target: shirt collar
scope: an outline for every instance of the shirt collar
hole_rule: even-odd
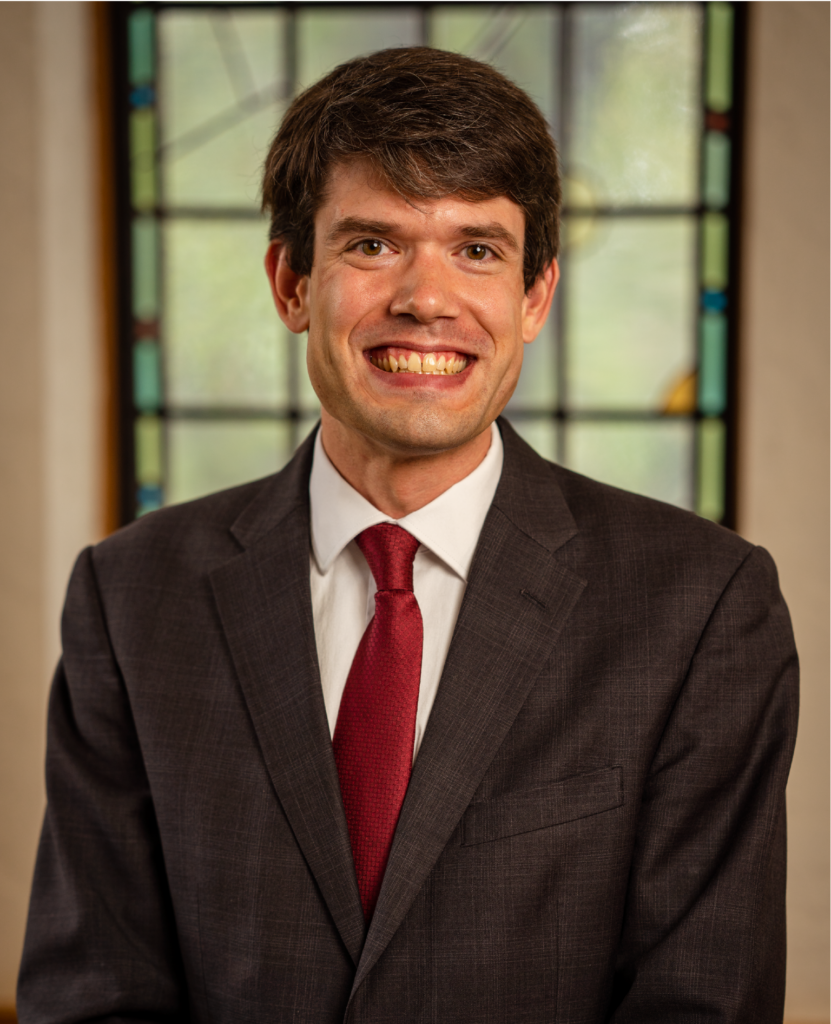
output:
[[[362,496],[339,474],[324,450],[319,431],[316,438],[310,479],[311,539],[314,557],[321,573],[328,572],[338,555],[356,536],[369,527],[384,522],[397,523],[437,556],[452,570],[466,581],[481,530],[501,475],[503,460],[503,445],[497,425],[491,425],[491,443],[485,458],[471,473],[423,507],[399,520],[390,519]]]

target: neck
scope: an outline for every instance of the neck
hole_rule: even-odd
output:
[[[482,461],[489,450],[491,439],[490,427],[458,448],[427,455],[404,455],[386,449],[346,428],[322,410],[321,441],[327,456],[344,479],[369,502],[386,515],[397,520],[423,507],[470,474]]]

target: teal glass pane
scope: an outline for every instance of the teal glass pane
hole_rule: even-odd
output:
[[[163,493],[162,488],[158,485],[143,485],[137,488],[137,493],[136,497],[137,505],[137,516],[139,517],[149,512],[158,510],[163,504]]]
[[[356,56],[391,47],[415,45],[421,42],[421,18],[417,7],[404,4],[379,4],[372,5],[351,4],[338,6],[314,5],[300,8],[297,13],[297,43],[298,89],[304,89],[337,65]]]
[[[158,225],[153,217],[139,217],[134,220],[132,226],[132,281],[133,315],[137,320],[153,320],[158,314]]]
[[[167,423],[168,473],[165,496],[167,504],[188,500],[273,473],[282,467],[290,456],[290,429],[288,423],[277,421],[256,421],[187,420],[173,419]]]
[[[701,412],[709,416],[720,415],[726,407],[727,363],[727,319],[724,314],[707,312],[702,315],[700,323],[700,338],[698,392],[698,405]]]
[[[707,12],[707,42],[705,98],[706,107],[716,112],[723,113],[729,110],[732,104],[733,19],[733,11],[732,4],[723,2],[710,2],[705,5]]]
[[[570,422],[565,428],[566,465],[579,472],[612,485],[689,509],[693,508],[694,448],[694,422],[678,420],[659,420],[650,422]]]
[[[158,344],[154,341],[140,341],[133,345],[133,380],[134,402],[135,407],[142,411],[156,411],[162,404],[162,396],[159,349]]]
[[[251,10],[185,11],[180,9],[164,11],[159,18],[159,81],[162,154],[161,169],[165,204],[176,206],[213,206],[250,208],[258,204],[261,167],[285,107],[285,97],[290,86],[286,79],[285,50],[286,14],[281,10]]]
[[[465,54],[492,64],[528,92],[544,113],[550,125],[558,127],[558,113],[560,70],[558,63],[561,14],[558,5],[533,3],[503,4],[451,4],[441,3],[429,7],[428,36],[430,46]]]
[[[556,461],[558,450],[558,432],[560,428],[557,422],[551,417],[521,418],[517,416],[512,418],[508,412],[508,418],[512,426],[523,439],[542,457],[551,461]]]
[[[570,49],[573,70],[572,91],[574,102],[568,159],[566,200],[568,205],[697,204],[699,176],[701,5],[683,3],[567,4],[574,37]]]
[[[730,138],[723,133],[712,131],[705,134],[704,147],[704,175],[703,198],[704,205],[714,209],[724,208],[730,200],[730,179],[731,145]]]
[[[131,188],[132,202],[135,209],[140,210],[152,209],[157,203],[155,163],[155,111],[145,108],[132,111],[129,120],[131,171]]]
[[[517,386],[508,406],[508,410],[519,408],[551,408],[557,404],[557,360],[554,317],[552,313],[534,342],[524,347],[522,371]]]
[[[170,219],[164,226],[165,264],[164,292],[165,314],[165,377],[167,404],[172,408],[212,405],[269,408],[288,404],[288,344],[303,344],[288,333],[274,309],[262,262],[266,248],[265,227],[261,222],[244,220]]]
[[[162,421],[159,417],[151,415],[141,415],[135,420],[134,433],[135,474],[137,482],[141,485],[161,485],[163,477],[163,442]]]
[[[141,9],[130,14],[128,26],[128,69],[130,85],[137,86],[152,81],[154,74],[154,16],[152,11],[148,9]]]
[[[728,285],[729,234],[729,222],[726,216],[720,213],[708,212],[702,217],[701,266],[702,286],[707,289],[722,290]]]
[[[725,424],[720,419],[705,419],[698,424],[698,453],[696,511],[700,516],[719,522],[724,516],[724,500],[726,445],[726,433]]]
[[[566,311],[566,392],[569,409],[663,409],[679,380],[692,371],[696,360],[695,315],[697,292],[695,280],[696,250],[696,220],[693,216],[634,218],[600,219],[579,245],[572,245],[566,274],[560,287],[565,289]]]

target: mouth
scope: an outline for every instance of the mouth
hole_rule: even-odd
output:
[[[424,375],[456,375],[464,371],[474,358],[451,350],[436,352],[426,352],[408,348],[382,347],[367,352],[369,361],[378,369],[388,373],[404,373]]]

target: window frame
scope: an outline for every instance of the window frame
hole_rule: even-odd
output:
[[[134,404],[133,347],[137,335],[132,302],[133,262],[131,225],[136,213],[131,200],[130,98],[128,25],[137,11],[196,10],[283,8],[289,15],[287,77],[294,88],[297,64],[293,26],[298,9],[323,5],[295,3],[192,3],[170,2],[118,4],[107,3],[113,92],[111,133],[114,151],[117,307],[116,400],[118,412],[118,469],[119,521],[123,526],[138,515],[135,429],[138,412]],[[729,222],[728,278],[725,292],[727,314],[726,405],[718,418],[725,424],[722,524],[735,530],[738,450],[737,423],[739,351],[739,309],[742,177],[748,5],[733,2],[732,104],[726,121],[731,144],[730,191],[728,204],[721,210]],[[558,423],[557,460],[565,463],[566,425],[572,422],[649,422],[669,418],[662,410],[568,409],[565,392],[567,378],[565,333],[566,293],[560,289],[551,315],[556,318],[557,403],[555,408],[510,408],[508,418],[518,421],[550,417]],[[298,401],[298,346],[290,346],[292,398],[288,408],[262,410],[210,408],[174,411],[178,418],[272,419],[290,422],[295,449],[302,416]],[[561,9],[560,56],[560,125],[558,142],[566,172],[568,167],[572,69],[569,43],[575,5],[568,3],[554,3]],[[597,207],[589,212],[563,207],[564,218],[581,216],[610,217],[696,215],[698,219],[698,265],[701,266],[701,231],[707,209],[701,200],[695,207]],[[695,421],[694,492],[700,487],[702,421],[708,418],[696,407],[695,411],[676,414],[671,418]],[[702,35],[702,140],[714,113],[706,110],[707,54],[707,20],[709,3],[702,3],[705,29]],[[190,216],[255,218],[256,210],[193,209]],[[441,4],[415,3],[405,5],[419,11],[423,42],[427,40],[429,12]],[[160,223],[183,212],[157,205],[150,213]],[[162,424],[172,415],[163,400],[157,411]],[[566,249],[561,256],[562,269],[568,274],[569,253]],[[354,4],[327,2],[325,6],[354,8]],[[703,192],[703,152],[699,163]],[[701,363],[698,339],[696,364]]]

